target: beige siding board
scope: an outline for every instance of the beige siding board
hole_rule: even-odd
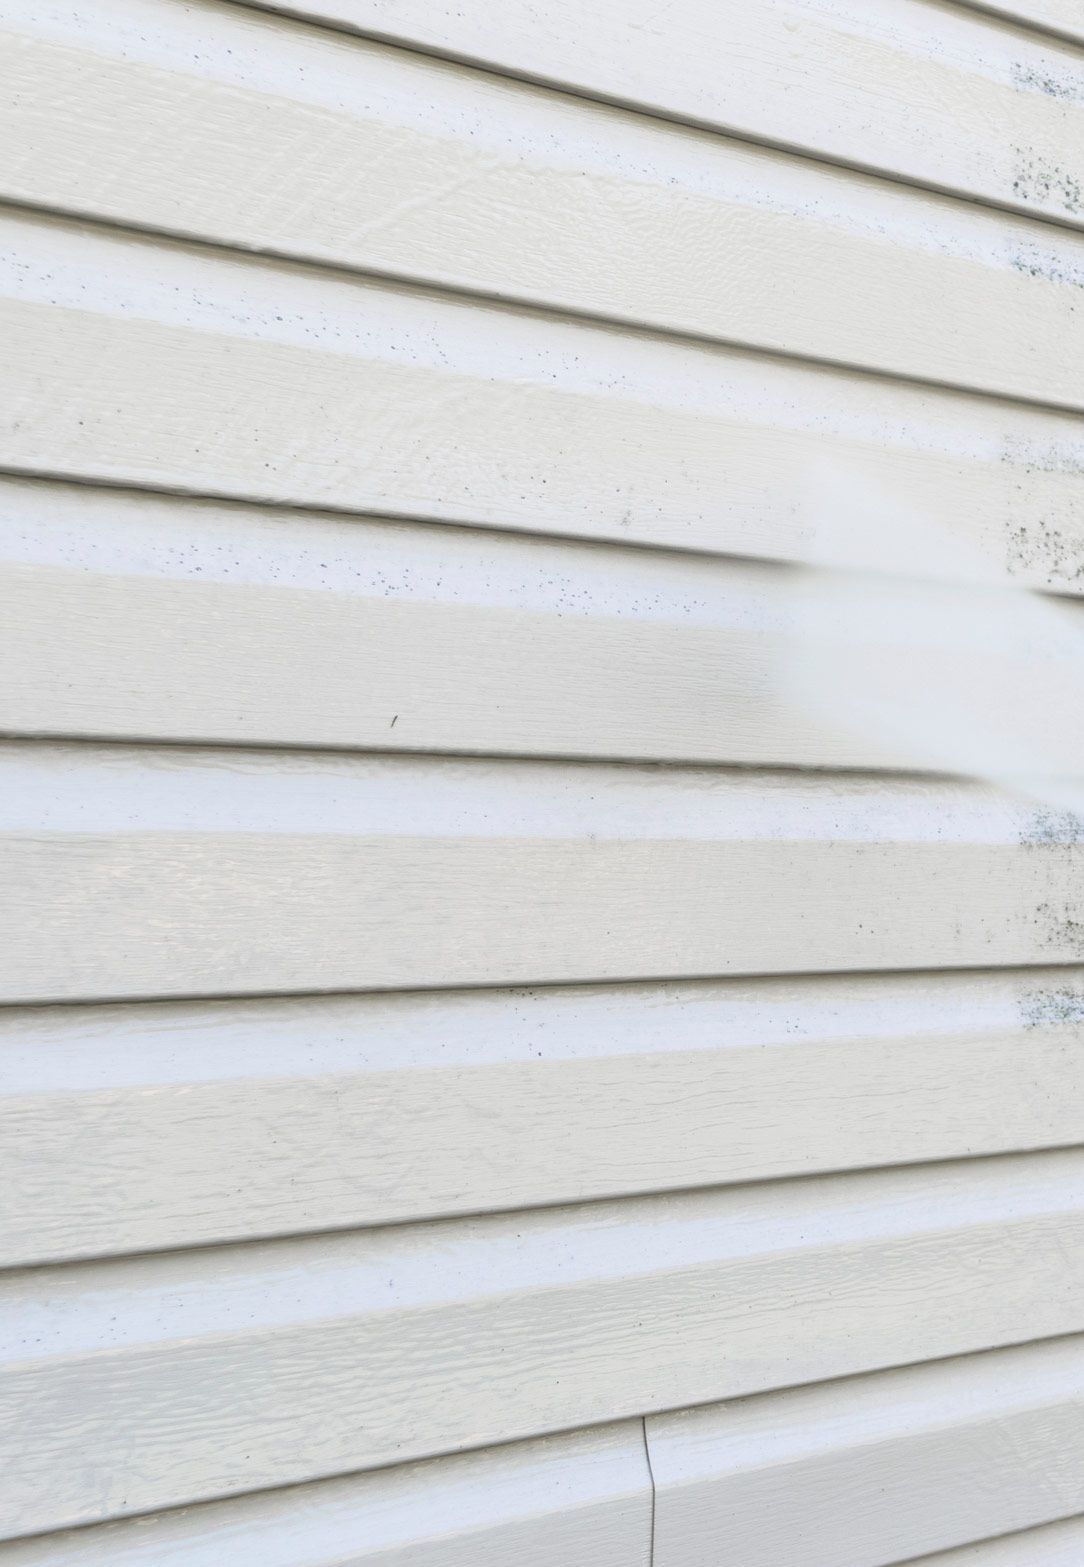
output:
[[[1078,1518],[1019,1533],[1003,1538],[990,1540],[924,1558],[921,1567],[1076,1567],[1084,1557],[1084,1519]]]
[[[712,0],[677,0],[662,13],[653,0],[600,0],[586,9],[574,0],[539,6],[528,0],[512,0],[496,9],[439,0],[258,0],[263,6],[466,59],[737,133],[1079,224],[1084,180],[1084,64],[1078,51],[955,8],[913,0],[758,0],[746,5],[715,4]]]
[[[937,766],[944,753],[869,733],[792,683],[820,578],[782,568],[842,551],[845,565],[1084,592],[1084,438],[1079,299],[1084,273],[1084,53],[1015,24],[1064,25],[1063,0],[970,7],[911,0],[779,0],[747,6],[515,0],[486,11],[433,0],[77,1],[66,12],[0,0],[6,109],[0,119],[0,329],[4,334],[0,589],[0,1137],[0,1565],[257,1561],[264,1567],[506,1567],[508,1561],[713,1567],[724,1548],[749,1567],[883,1567],[923,1551],[952,1567],[1078,1562],[1080,1523],[954,1548],[1084,1508],[1083,828],[1078,820],[981,785],[872,772]],[[1044,651],[915,637],[890,618],[846,647],[896,713],[905,674],[1009,737],[1038,771],[1078,773],[1084,733],[1051,617],[1081,610],[1017,596]],[[658,1539],[642,1427],[645,1413],[659,1454]]]
[[[786,685],[798,614],[789,577],[778,568],[468,533],[210,507],[133,495],[0,486],[0,504],[14,526],[0,577],[5,612],[0,641],[8,681],[0,701],[3,732],[229,743],[732,762],[899,765],[914,758],[811,714]],[[1057,702],[1050,736],[1079,756],[1084,734]],[[1027,719],[1040,718],[1045,681],[1029,683]],[[990,659],[979,654],[979,703],[991,686]]]
[[[1084,278],[1084,236],[633,116],[321,30],[216,5],[182,5],[174,0],[97,0],[61,18],[4,0],[0,21],[8,30],[0,78],[10,110],[0,125],[0,196],[245,247],[439,283],[629,322],[1081,408],[1084,313],[1073,308]]]
[[[0,463],[9,468],[248,499],[780,558],[809,558],[822,517],[877,518],[855,530],[877,565],[931,565],[958,547],[1020,580],[1081,591],[1084,426],[1069,416],[714,349],[363,284],[305,270],[8,215],[0,224],[4,262],[0,307],[6,345]],[[929,530],[935,543],[915,547],[916,528]]]
[[[0,1545],[2,1567],[220,1567],[224,1559],[257,1567],[507,1567],[512,1561],[524,1567],[649,1567],[652,1493],[640,1421],[334,1480]]]
[[[0,1264],[6,1266],[494,1210],[1084,1142],[1084,988],[1078,971],[1038,970],[1025,973],[740,982],[561,991],[284,999],[268,1002],[13,1010],[0,1015],[0,1188],[8,1194],[0,1224]]]
[[[774,566],[455,530],[199,503],[136,493],[1,481],[0,655],[8,678],[0,698],[3,733],[186,742],[831,767],[993,771],[999,746],[1040,773],[1084,771],[1084,729],[1078,673],[1084,626],[1081,606],[1029,606],[999,590],[860,586],[857,617],[814,609],[819,592],[856,591],[850,579],[813,579]],[[869,706],[894,715],[892,728],[868,721]],[[1036,628],[1046,637],[1043,656],[1034,655]],[[877,590],[890,602],[869,614]],[[946,729],[963,752],[946,748]]]
[[[1028,1528],[1084,1510],[1084,1340],[1072,1338],[767,1395],[648,1420],[647,1431],[656,1496],[654,1567],[711,1567],[731,1561],[752,1567],[883,1567],[983,1537]]]
[[[4,886],[2,1000],[32,1002],[677,977],[803,971],[968,967],[1077,962],[1082,958],[1079,824],[975,786],[854,777],[382,757],[15,745],[0,750],[4,795],[0,828],[0,885]]]
[[[1028,1155],[492,1217],[11,1273],[0,1284],[0,1394],[18,1416],[0,1441],[6,1479],[5,1533],[15,1535],[328,1475],[889,1366],[1078,1331],[1084,1326],[1084,1153]]]

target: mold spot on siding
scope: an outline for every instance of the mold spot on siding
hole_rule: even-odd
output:
[[[1025,828],[1020,833],[1020,843],[1026,847],[1045,847],[1078,845],[1084,843],[1084,818],[1068,810],[1055,810],[1042,806],[1033,812]]]
[[[1040,70],[1026,62],[1014,61],[1011,68],[1011,79],[1015,87],[1035,92],[1070,105],[1084,104],[1084,80],[1076,80],[1065,77],[1058,77],[1048,71]]]
[[[1084,991],[1067,986],[1062,987],[1037,989],[1021,996],[1019,1003],[1019,1014],[1021,1025],[1026,1029],[1084,1024]]]
[[[1044,946],[1074,961],[1084,958],[1084,909],[1075,903],[1071,904],[1064,900],[1056,902],[1045,901],[1035,906],[1040,938]]]
[[[1065,588],[1080,584],[1084,579],[1084,542],[1080,535],[1067,533],[1045,517],[1033,522],[1010,527],[1007,537],[1006,568],[1010,575],[1043,579],[1051,588]]]
[[[1027,203],[1057,202],[1069,215],[1084,212],[1084,183],[1079,175],[1029,149],[1015,148],[1013,193],[1021,201]]]

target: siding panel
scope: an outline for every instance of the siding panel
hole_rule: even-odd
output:
[[[648,1420],[648,1435],[656,1493],[655,1567],[713,1567],[722,1561],[762,1567],[884,1567],[989,1534],[1009,1533],[1084,1510],[1084,1341],[1069,1339],[781,1393]]]
[[[925,1559],[922,1567],[1077,1567],[1084,1551],[1084,1519],[1076,1519],[969,1546]]]
[[[1,1391],[20,1417],[0,1443],[7,1481],[6,1533],[30,1532],[290,1482],[887,1366],[1081,1330],[1084,1325],[1084,1156],[1078,1150],[856,1175],[406,1228],[26,1271],[0,1282]]]
[[[8,1195],[0,1225],[0,1264],[11,1265],[575,1201],[842,1169],[1023,1150],[1084,1141],[1084,984],[1078,970],[1037,970],[1011,974],[933,975],[554,990],[9,1011],[0,1017],[0,1186]]]
[[[224,753],[15,746],[0,752],[5,788],[0,846],[5,962],[1,994],[9,1002],[679,977],[766,972],[977,966],[1081,961],[1080,825],[981,789],[944,783],[586,766],[334,757],[300,753]]]
[[[523,539],[458,529],[414,527],[0,480],[0,510],[9,523],[0,551],[0,586],[7,609],[0,644],[8,681],[0,699],[0,730],[17,735],[804,766],[996,771],[1027,753],[1033,772],[1074,774],[1084,758],[1078,675],[1084,608],[1026,602],[1018,592],[787,572],[776,566]]]
[[[787,0],[453,5],[442,0],[76,0],[62,8],[0,0],[0,327],[6,338],[0,447],[0,1149],[0,1566],[253,1562],[263,1567],[700,1567],[888,1567],[921,1551],[941,1567],[1078,1566],[1084,1426],[1084,826],[1064,805],[1081,773],[1079,606],[1016,589],[1084,596],[1084,313],[1084,52],[1036,28],[1082,29],[1060,0]],[[993,783],[1038,776],[1027,797]]]
[[[1075,43],[1084,43],[1084,18],[1077,0],[1028,0],[1025,4],[995,0],[961,0],[976,10],[1049,31]]]
[[[300,1487],[0,1546],[2,1567],[220,1567],[224,1556],[250,1567],[506,1567],[513,1561],[525,1567],[649,1567],[652,1495],[639,1422]]]
[[[677,0],[661,14],[654,0],[599,0],[587,10],[572,0],[540,7],[527,0],[481,10],[445,0],[256,0],[270,10],[298,13],[343,27],[485,64],[747,136],[1079,224],[1084,165],[1081,112],[1084,65],[1079,51],[1007,28],[961,8],[915,0],[756,0],[746,5],[718,5],[709,0]]]
[[[1069,309],[1073,287],[1084,281],[1084,236],[773,154],[314,29],[214,6],[140,0],[82,6],[63,20],[7,2],[8,43],[2,54],[10,118],[0,124],[0,193],[14,200],[309,259],[460,287],[640,324],[1081,408],[1084,314]],[[266,177],[270,125],[275,178]]]
[[[1084,426],[1064,415],[785,364],[772,360],[370,286],[305,270],[11,217],[0,221],[4,263],[0,310],[8,344],[0,463],[9,468],[224,496],[788,559],[817,556],[826,519],[854,518],[848,563],[913,569],[962,555],[1018,580],[1081,591]]]

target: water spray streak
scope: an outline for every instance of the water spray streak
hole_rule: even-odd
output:
[[[790,638],[785,640],[779,688],[821,728],[867,750],[874,765],[963,775],[1030,797],[1061,812],[1084,813],[1084,605],[1021,588],[997,562],[922,517],[902,514],[892,498],[842,472],[823,467],[812,478],[799,504],[812,563],[789,572]],[[1057,832],[1084,836],[1084,823],[1060,822]]]

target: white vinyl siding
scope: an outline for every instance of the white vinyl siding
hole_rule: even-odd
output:
[[[1078,645],[1084,606],[1084,25],[1066,0],[698,0],[482,5],[442,0],[0,0],[0,377],[0,1188],[0,1567],[839,1567],[1079,1567],[1084,1533],[1084,825],[1053,796],[1002,787],[1021,759],[1060,780],[1084,774]]]
[[[1082,225],[1081,199],[1084,57],[1055,39],[1008,28],[948,0],[762,0],[740,5],[700,0],[676,0],[661,12],[656,0],[597,0],[588,8],[573,0],[509,0],[494,11],[451,0],[254,0],[268,10],[305,15],[340,27],[473,62],[661,115],[925,185]],[[1037,0],[1036,9],[1077,15],[1072,0]]]

